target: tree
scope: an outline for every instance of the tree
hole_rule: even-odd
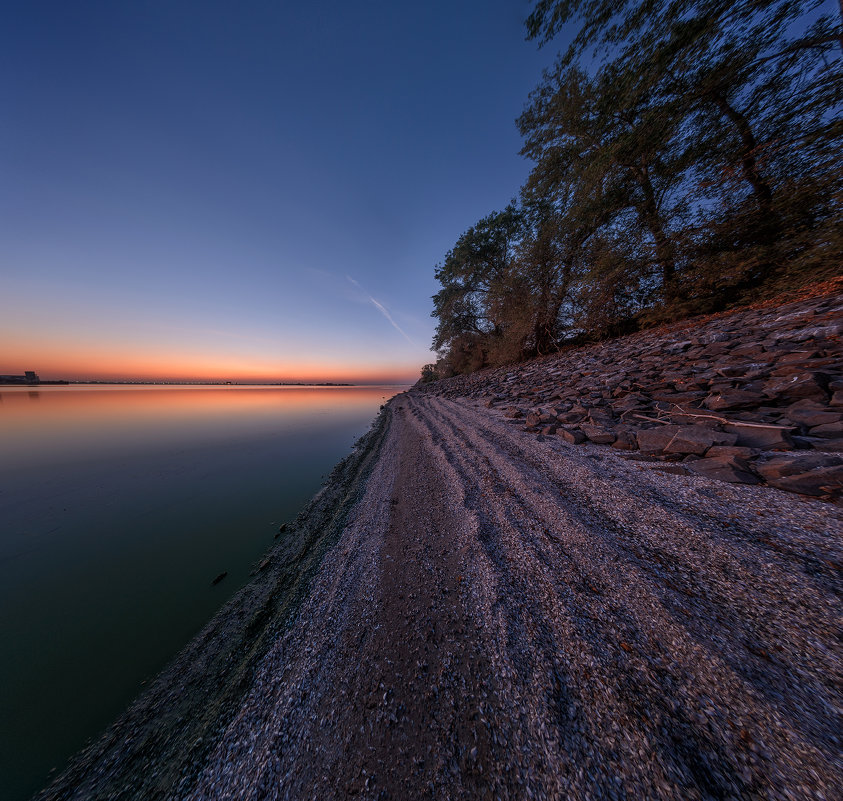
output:
[[[503,321],[501,315],[495,312],[500,304],[495,302],[505,296],[515,245],[520,236],[523,225],[521,216],[514,204],[510,204],[505,210],[493,213],[482,219],[460,236],[454,247],[446,256],[443,264],[437,266],[435,276],[443,287],[434,297],[434,310],[431,314],[439,319],[433,342],[434,350],[442,351],[452,346],[459,340],[462,352],[475,351],[482,366],[486,358],[481,354],[491,338],[500,334]]]
[[[825,61],[836,46],[842,29],[830,15],[818,15],[819,1],[705,0],[621,0],[617,2],[570,0],[539,0],[527,21],[528,36],[546,43],[567,23],[577,24],[577,34],[558,62],[557,73],[583,61],[589,50],[596,57],[590,70],[610,74],[618,85],[633,81],[662,120],[671,117],[677,147],[685,156],[687,204],[698,211],[697,228],[707,257],[714,242],[743,257],[743,285],[751,286],[767,280],[789,247],[778,247],[798,228],[829,217],[827,198],[839,184],[839,169],[827,158],[839,136],[832,109],[841,107],[839,61],[829,66]],[[655,239],[662,239],[657,224],[649,226]],[[652,197],[645,181],[640,183],[643,194]],[[656,220],[651,202],[647,219]]]
[[[625,224],[636,225],[649,236],[649,247],[642,241],[643,247],[652,251],[639,256],[643,265],[657,265],[661,278],[661,288],[666,297],[674,292],[676,276],[676,255],[669,228],[669,219],[680,210],[670,194],[681,183],[688,160],[676,137],[678,124],[670,105],[661,101],[638,77],[614,64],[603,67],[593,79],[583,71],[560,63],[531,95],[531,102],[517,121],[525,142],[522,153],[536,162],[527,184],[533,194],[553,196],[560,187],[578,186],[574,195],[579,206],[575,214],[588,231],[625,219]]]

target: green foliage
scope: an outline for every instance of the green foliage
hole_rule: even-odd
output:
[[[592,338],[680,315],[712,311],[839,271],[843,252],[841,213],[843,182],[839,157],[843,95],[840,51],[843,47],[839,19],[821,13],[821,0],[700,0],[538,0],[526,23],[528,36],[548,44],[564,26],[576,25],[576,36],[532,94],[517,123],[524,139],[522,153],[535,163],[516,203],[483,219],[462,235],[435,274],[443,288],[435,297],[437,374],[458,373],[550,351],[565,337]]]
[[[437,380],[436,365],[434,364],[425,364],[421,370],[420,383],[425,384]]]

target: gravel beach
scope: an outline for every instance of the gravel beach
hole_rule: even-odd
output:
[[[841,786],[840,509],[775,490],[716,484],[704,478],[675,475],[610,454],[528,435],[470,405],[411,393],[391,402],[389,431],[367,489],[334,550],[329,554],[297,621],[268,652],[241,709],[213,750],[188,799],[377,798],[833,798]]]
[[[843,510],[837,505],[770,488],[718,482],[703,476],[674,474],[669,464],[637,461],[611,449],[534,435],[479,402],[411,392],[392,399],[359,459],[370,459],[367,471],[337,477],[332,491],[345,499],[334,546],[327,546],[295,611],[282,621],[268,605],[263,647],[240,673],[242,690],[205,729],[189,758],[177,749],[186,737],[168,732],[169,752],[149,737],[129,768],[119,745],[131,729],[132,712],[111,732],[112,744],[91,752],[43,798],[301,799],[507,799],[833,799],[843,784],[841,753]],[[147,697],[147,717],[154,716],[175,673]],[[274,571],[290,551],[270,555]]]

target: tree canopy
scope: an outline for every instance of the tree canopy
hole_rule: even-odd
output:
[[[487,215],[463,234],[435,272],[442,288],[433,299],[438,322],[434,344],[441,357],[435,373],[443,375],[548,352],[567,339],[599,337],[677,315],[716,310],[798,282],[839,271],[843,253],[840,158],[843,44],[839,17],[824,13],[821,0],[736,0],[537,0],[526,22],[527,37],[547,47],[565,27],[574,36],[530,95],[517,123],[523,139],[522,153],[534,163],[517,200],[502,211]]]

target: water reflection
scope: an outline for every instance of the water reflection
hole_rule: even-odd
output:
[[[9,646],[0,650],[0,766],[5,798],[27,798],[44,780],[47,773],[110,722],[137,691],[142,680],[154,674],[247,578],[252,564],[272,542],[279,523],[294,516],[320,484],[320,479],[369,426],[380,405],[400,388],[278,387],[77,387],[6,388],[0,396],[0,569],[0,641]],[[227,578],[215,586],[210,582],[225,570]]]

